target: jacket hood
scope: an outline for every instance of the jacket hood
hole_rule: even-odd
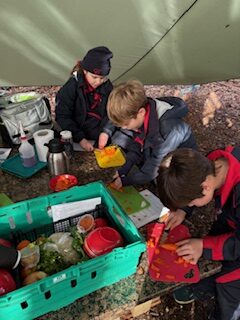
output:
[[[226,158],[228,160],[229,166],[229,167],[226,179],[224,185],[220,188],[219,192],[221,199],[221,206],[223,206],[226,202],[230,193],[235,185],[240,182],[240,161],[231,153],[234,148],[230,146],[227,146],[224,151],[220,149],[212,152],[207,156],[210,160],[216,160],[222,157]]]

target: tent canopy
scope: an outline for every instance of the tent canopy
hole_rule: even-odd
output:
[[[116,83],[129,79],[139,79],[145,84],[178,84],[203,83],[234,78],[239,78],[240,72],[240,0],[234,0],[138,0],[90,0],[86,1],[80,0],[0,0],[0,86],[22,85],[26,86],[35,85],[61,85],[67,80],[70,71],[76,61],[81,59],[90,48],[101,45],[108,46],[113,52],[111,79]]]

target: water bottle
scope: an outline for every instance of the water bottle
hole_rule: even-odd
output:
[[[32,167],[37,164],[35,163],[37,162],[36,159],[34,147],[29,143],[26,136],[21,122],[19,122],[20,127],[20,131],[21,137],[20,135],[21,144],[19,148],[19,151],[20,157],[22,161],[23,166],[28,168]]]
[[[69,158],[71,158],[73,155],[73,144],[72,133],[73,132],[66,130],[60,132],[61,140],[63,142],[65,151]]]

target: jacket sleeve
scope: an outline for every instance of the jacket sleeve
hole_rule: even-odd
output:
[[[105,126],[108,127],[108,123],[110,122],[109,126],[115,128],[115,127],[110,121],[107,114],[107,104],[108,98],[113,88],[113,86],[110,80],[109,80],[102,85],[104,89],[103,88],[103,92],[101,92],[103,95],[102,99],[102,103],[105,107],[104,115],[102,120],[101,123],[100,128],[100,132],[104,132],[108,134],[109,133],[104,131]]]
[[[132,184],[133,183],[129,182],[129,177],[127,176],[129,172],[133,167],[135,165],[139,164],[142,160],[142,156],[141,152],[133,152],[131,151],[127,153],[126,162],[118,171],[118,173],[121,178],[121,179],[123,186],[126,185]]]
[[[167,103],[174,106],[174,108],[170,110],[168,110],[168,118],[172,118],[170,117],[181,119],[187,115],[189,111],[187,104],[186,105],[185,101],[178,97],[159,97],[161,98],[157,98],[157,100],[166,102]]]
[[[106,133],[109,137],[113,137],[112,136],[116,130],[117,128],[109,119],[103,127],[102,132]]]
[[[70,78],[67,82],[59,91],[56,96],[56,121],[60,126],[62,130],[69,130],[72,132],[74,142],[79,142],[86,136],[74,119],[74,114],[75,106],[77,98],[77,82],[75,78]]]
[[[169,133],[165,140],[160,139],[162,140],[158,145],[153,147],[151,152],[145,161],[142,167],[137,170],[132,174],[129,175],[122,180],[123,185],[130,184],[142,184],[147,183],[156,178],[158,174],[158,170],[160,163],[165,155],[179,147],[179,145],[189,138],[191,134],[191,129],[186,123],[182,122],[176,125]]]
[[[231,232],[215,236],[207,236],[203,238],[203,257],[209,260],[223,260],[234,261],[240,258],[240,193],[239,191],[236,201],[236,208],[231,210],[235,210],[237,222],[236,225],[237,228]],[[240,183],[237,185],[240,192]]]
[[[18,251],[14,248],[10,247],[7,247],[0,245],[0,268],[8,268],[12,269],[16,268],[20,261],[20,256],[21,258],[20,251]]]

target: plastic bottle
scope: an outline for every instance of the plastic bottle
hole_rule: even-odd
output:
[[[21,144],[19,148],[19,153],[24,167],[33,167],[36,163],[35,151],[33,146],[29,143],[23,129],[22,124],[23,123],[19,122],[21,137],[20,135]]]
[[[73,155],[73,145],[72,132],[67,130],[65,130],[60,132],[61,140],[61,141],[64,145],[64,147],[65,151],[69,158],[71,158]]]

